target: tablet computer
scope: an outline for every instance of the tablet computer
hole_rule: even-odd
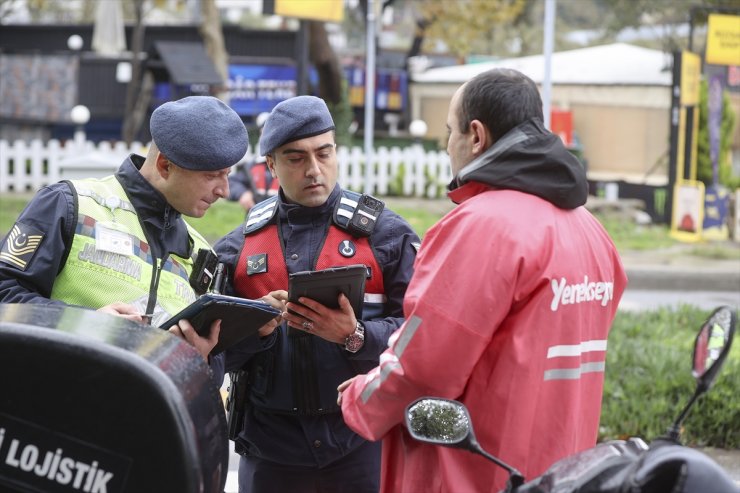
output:
[[[211,293],[206,293],[167,321],[161,324],[160,328],[167,330],[182,319],[188,319],[200,336],[207,337],[213,320],[222,319],[218,344],[211,350],[211,355],[216,355],[229,347],[254,334],[265,324],[279,315],[280,311],[263,301],[247,299]]]
[[[288,300],[297,303],[300,297],[310,298],[330,308],[338,308],[338,297],[340,293],[344,293],[350,301],[357,319],[361,318],[367,272],[367,267],[363,264],[356,264],[347,266],[335,267],[314,271],[303,271],[289,274]]]

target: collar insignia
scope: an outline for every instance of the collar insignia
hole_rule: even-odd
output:
[[[247,259],[247,275],[262,273],[267,273],[267,254],[265,253],[249,256]]]

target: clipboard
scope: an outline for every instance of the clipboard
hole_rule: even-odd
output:
[[[365,284],[367,276],[367,267],[363,264],[355,264],[347,266],[334,267],[316,271],[303,271],[289,274],[288,300],[297,303],[300,297],[310,298],[330,308],[338,308],[338,297],[340,293],[345,294],[353,307],[356,318],[361,320],[362,308],[364,298]]]
[[[194,302],[160,325],[160,328],[167,330],[182,319],[188,319],[200,336],[207,337],[213,320],[222,319],[221,328],[218,342],[210,354],[215,355],[248,337],[257,333],[258,329],[281,313],[279,310],[260,300],[254,300],[212,293],[206,293],[197,298]]]

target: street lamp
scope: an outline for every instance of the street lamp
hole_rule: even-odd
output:
[[[84,43],[83,39],[80,35],[74,34],[68,37],[67,44],[68,48],[73,51],[77,52],[82,48]]]
[[[423,120],[417,119],[410,122],[409,128],[409,132],[414,139],[414,144],[421,146],[423,137],[425,136],[428,130],[427,124]]]
[[[74,136],[75,142],[80,146],[85,143],[86,137],[84,125],[90,120],[90,111],[85,105],[75,105],[70,112],[70,117],[72,121],[76,126]]]

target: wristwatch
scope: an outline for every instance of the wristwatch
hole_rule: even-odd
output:
[[[358,320],[356,324],[355,332],[349,335],[345,340],[345,349],[351,353],[355,353],[361,349],[364,344],[364,335],[365,329],[361,322]]]

